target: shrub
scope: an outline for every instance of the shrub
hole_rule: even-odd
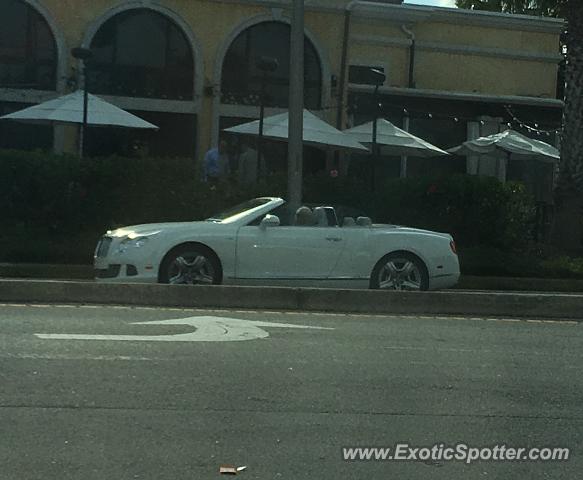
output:
[[[559,278],[583,278],[583,258],[579,257],[569,257],[564,255],[555,258],[551,258],[540,261],[541,268],[548,274],[546,275]]]
[[[115,157],[80,159],[76,157],[14,151],[0,151],[0,222],[12,234],[2,242],[1,260],[16,258],[25,262],[28,248],[30,261],[40,261],[40,257],[53,260],[67,255],[64,245],[70,237],[90,239],[104,231],[118,226],[161,221],[182,221],[207,218],[218,211],[252,197],[263,195],[285,196],[287,182],[285,174],[276,175],[249,187],[242,187],[233,181],[223,182],[214,189],[199,180],[192,158],[135,158]],[[460,175],[441,178],[409,178],[388,180],[374,192],[360,180],[347,177],[332,178],[326,175],[315,175],[304,179],[304,198],[306,202],[345,205],[366,212],[378,222],[402,224],[452,233],[461,247],[482,245],[507,250],[521,248],[529,242],[534,215],[534,203],[521,184],[503,184],[492,178]],[[35,248],[33,239],[51,238]]]
[[[368,212],[377,222],[401,224],[451,233],[461,246],[486,245],[507,249],[521,248],[531,242],[535,216],[535,206],[533,198],[528,194],[521,183],[502,183],[491,177],[455,175],[442,178],[427,178],[419,177],[389,180],[375,192],[371,192],[367,185],[347,178],[335,179],[321,176],[306,181],[306,199],[350,205]]]

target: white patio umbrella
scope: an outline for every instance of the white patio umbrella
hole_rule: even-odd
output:
[[[381,153],[385,155],[405,156],[428,157],[443,155],[449,155],[449,153],[430,143],[397,127],[386,119],[377,119],[377,133],[376,142]],[[343,131],[359,142],[368,145],[372,145],[373,129],[374,121],[371,121]]]
[[[560,153],[556,148],[542,141],[531,139],[513,130],[506,130],[506,131],[473,140],[467,141],[460,145],[452,148],[448,150],[449,152],[463,155],[488,154],[499,154],[511,160],[516,159],[526,159],[531,158],[547,162],[554,163],[560,159]]]
[[[83,124],[83,91],[76,92],[0,117],[0,119],[4,119],[30,123],[43,124]],[[99,97],[88,94],[88,125],[99,127],[114,127],[144,129],[159,129],[156,125],[150,123],[105,101]]]
[[[362,151],[367,151],[367,148],[350,136],[328,124],[304,108],[303,115],[303,138],[304,144],[313,146],[330,148],[335,150]],[[282,140],[284,141],[288,139],[288,129],[289,117],[288,112],[264,118],[263,137],[275,140]],[[228,128],[223,130],[226,132],[244,135],[259,136],[259,119],[251,122]]]

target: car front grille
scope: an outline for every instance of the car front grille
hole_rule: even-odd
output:
[[[112,242],[112,237],[107,236],[103,236],[100,240],[98,244],[96,249],[95,256],[97,258],[102,258],[107,256],[110,246]]]

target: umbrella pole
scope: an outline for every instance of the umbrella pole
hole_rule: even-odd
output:
[[[256,142],[257,156],[257,165],[256,178],[259,179],[261,175],[262,171],[263,143],[264,119],[265,113],[266,91],[267,76],[268,72],[274,72],[278,67],[278,61],[274,58],[262,56],[257,62],[256,65],[259,70],[263,72],[261,80],[260,101],[259,135]]]
[[[375,118],[373,123],[372,146],[371,163],[372,161],[371,168],[371,189],[374,193],[375,189],[375,179],[377,154],[377,117],[375,113]]]
[[[267,78],[267,70],[265,62],[258,65],[258,66],[263,72],[261,83],[260,100],[259,130],[257,139],[256,143],[257,157],[257,165],[255,174],[257,179],[259,180],[262,173],[261,169],[263,153],[263,135],[264,127],[265,105],[265,94]]]
[[[377,129],[379,108],[378,107],[378,91],[380,84],[376,83],[373,96],[374,104],[374,116],[372,136],[372,148],[371,163],[372,161],[371,170],[371,189],[374,193],[375,189],[375,174],[377,158],[378,155],[377,150]]]
[[[263,138],[264,116],[264,99],[265,81],[262,82],[262,87],[260,105],[259,131],[257,139],[257,143],[256,147],[257,151],[257,165],[256,178],[259,179],[261,174],[261,169],[263,150]]]
[[[93,56],[93,52],[89,49],[81,47],[78,47],[71,50],[73,57],[81,61],[83,78],[83,119],[79,137],[79,155],[81,159],[84,155],[87,135],[88,115],[88,92],[89,88],[88,69],[87,63]]]
[[[88,120],[88,97],[87,74],[87,70],[84,66],[84,78],[85,80],[83,100],[83,121],[81,127],[79,145],[79,157],[83,158],[85,150],[86,140],[86,136]]]

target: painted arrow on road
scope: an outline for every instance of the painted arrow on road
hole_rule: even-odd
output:
[[[215,342],[251,340],[268,337],[270,333],[259,327],[275,328],[309,329],[332,330],[332,328],[248,320],[210,316],[200,316],[176,319],[131,323],[137,325],[186,325],[195,327],[194,331],[186,333],[163,335],[95,335],[73,334],[35,334],[38,338],[60,340],[96,340],[119,341],[151,341],[174,342]]]

